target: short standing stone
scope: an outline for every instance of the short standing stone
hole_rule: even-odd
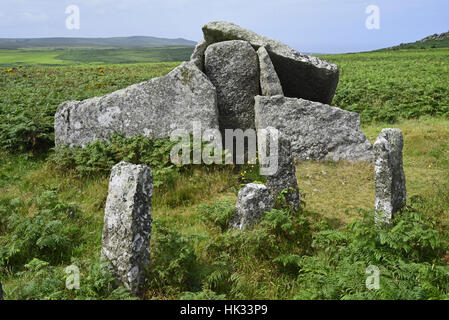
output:
[[[145,269],[150,266],[150,259],[149,244],[152,226],[151,206],[153,187],[151,170],[146,165],[136,165],[122,162],[112,167],[105,213],[102,240],[102,254],[111,264],[116,277],[122,282],[124,286],[134,294],[139,294],[144,282]]]
[[[290,138],[293,156],[301,160],[328,160],[373,161],[373,154],[372,145],[363,133],[360,127],[360,116],[356,113],[343,110],[339,108],[302,99],[290,98],[279,96],[256,96],[255,101],[255,120],[257,129],[274,127]]]
[[[200,40],[202,41],[199,41],[194,50],[194,51],[191,56],[190,61],[194,63],[198,68],[199,69],[204,72],[204,57],[205,51],[207,47],[207,42],[204,40]]]
[[[283,194],[287,203],[292,211],[296,212],[299,208],[301,204],[301,200],[296,177],[296,169],[293,155],[291,149],[291,143],[289,138],[281,132],[279,131],[277,145],[278,149],[277,156],[277,169],[273,175],[267,175],[267,187],[275,198]],[[266,143],[273,143],[273,135],[270,135]],[[269,132],[275,128],[268,127]]]
[[[266,96],[280,95],[284,95],[281,83],[273,65],[271,59],[266,50],[265,47],[260,47],[257,53],[259,57],[260,73],[260,77],[261,95]]]
[[[139,135],[155,138],[170,137],[173,131],[177,129],[193,132],[193,121],[201,122],[203,128],[218,129],[218,113],[215,88],[203,72],[198,69],[193,62],[185,62],[165,76],[130,86],[101,97],[97,97],[81,101],[70,101],[62,103],[58,108],[55,117],[55,145],[65,144],[71,146],[82,146],[88,143],[100,140],[105,140],[115,133],[120,133],[128,137]]]
[[[264,213],[274,208],[274,200],[268,189],[265,185],[251,183],[245,186],[239,191],[238,198],[236,205],[236,212],[230,223],[231,227],[242,230],[253,227],[256,223],[260,221]]]
[[[403,144],[403,137],[402,132],[398,129],[383,129],[381,133],[374,144],[375,162],[375,199],[376,221],[389,223],[395,213],[406,205],[406,182],[403,167],[403,158],[402,154]]]
[[[248,42],[244,41],[226,41],[210,45],[205,52],[205,71],[210,80],[216,88],[219,114],[220,129],[240,129],[245,130],[250,128],[254,128],[254,97],[259,94],[259,81],[260,77],[259,68],[258,57],[256,52]]]
[[[327,104],[331,103],[339,80],[339,70],[337,65],[315,57],[302,54],[288,46],[278,41],[268,38],[229,22],[214,21],[207,24],[203,27],[204,38],[210,44],[222,41],[235,40],[244,40],[249,42],[256,50],[260,47],[264,46],[269,54],[283,87],[283,91],[286,96],[306,99]]]

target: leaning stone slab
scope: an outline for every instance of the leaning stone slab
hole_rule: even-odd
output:
[[[376,221],[381,222],[389,223],[395,213],[406,205],[406,182],[403,167],[403,159],[402,154],[403,144],[403,137],[402,132],[398,129],[383,129],[381,133],[374,144],[375,164],[375,199]]]
[[[204,72],[204,57],[205,51],[208,45],[206,41],[204,40],[200,40],[202,41],[199,41],[194,50],[194,51],[191,56],[190,61],[194,63],[198,68],[199,69]]]
[[[169,137],[173,130],[180,129],[192,132],[192,121],[200,121],[203,128],[218,128],[218,114],[215,88],[205,75],[192,63],[185,62],[167,75],[134,85],[103,96],[80,101],[72,101],[64,102],[59,106],[55,116],[55,137],[56,145],[66,144],[70,146],[82,146],[87,143],[99,140],[105,140],[116,132],[123,134],[127,137],[139,135],[156,138]]]
[[[134,294],[139,294],[143,284],[146,268],[150,266],[150,259],[149,244],[152,228],[151,206],[153,189],[152,172],[146,165],[135,165],[122,162],[112,167],[105,211],[102,239],[102,256],[109,261],[116,276],[123,284],[129,290]]]
[[[205,52],[205,71],[210,80],[216,88],[217,92],[220,127],[222,129],[240,129],[245,130],[250,128],[254,128],[254,97],[259,94],[259,81],[260,77],[259,68],[258,57],[256,52],[248,42],[239,40],[237,41],[228,41],[210,45]]]
[[[276,156],[276,168],[272,174],[267,175],[267,187],[275,199],[282,194],[284,197],[286,202],[292,211],[297,212],[301,204],[301,199],[296,176],[296,169],[292,152],[290,139],[286,135],[279,131],[276,136],[272,135],[274,128],[272,127],[266,128],[269,135],[268,139],[265,140],[267,144],[274,144],[278,150],[277,154],[268,156],[268,158]],[[263,152],[259,154],[262,165],[267,162],[263,158],[268,152]],[[270,146],[266,146],[266,150],[270,150]]]
[[[282,84],[284,94],[289,97],[293,97],[316,101],[328,104],[331,103],[339,80],[339,71],[336,65],[315,57],[302,54],[296,51],[290,47],[278,41],[267,38],[232,23],[216,21],[208,23],[203,27],[203,31],[205,39],[209,44],[230,40],[244,40],[249,42],[256,50],[260,47],[265,47],[269,54]]]
[[[373,153],[372,146],[360,129],[360,116],[356,113],[343,110],[339,108],[302,99],[288,98],[281,96],[257,96],[255,100],[255,111],[256,127],[260,129],[274,127],[289,137],[293,156],[300,160],[330,160],[373,161]]]
[[[231,220],[230,225],[232,228],[241,230],[253,227],[256,223],[260,221],[264,213],[274,208],[274,200],[268,189],[265,185],[251,183],[245,186],[239,191],[238,198],[236,205],[236,212]]]
[[[266,49],[261,46],[257,52],[259,58],[260,72],[260,77],[261,95],[266,96],[280,95],[284,95],[281,83]]]

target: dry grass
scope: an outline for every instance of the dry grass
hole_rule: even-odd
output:
[[[374,206],[374,165],[363,163],[316,161],[309,161],[297,164],[297,175],[299,187],[303,190],[308,210],[327,218],[339,225],[345,224],[358,216],[358,209],[372,210]],[[429,196],[435,191],[435,185],[449,182],[449,120],[423,119],[402,121],[392,127],[402,129],[404,137],[404,167],[408,197],[415,195]],[[372,125],[362,129],[370,141],[373,143],[382,129],[390,126]]]

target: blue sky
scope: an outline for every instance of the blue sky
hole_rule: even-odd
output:
[[[174,38],[180,37],[197,41],[202,38],[201,26],[210,21],[221,20],[233,22],[262,34],[282,41],[302,52],[320,52],[325,53],[352,52],[370,50],[418,40],[430,34],[449,31],[449,0],[252,0],[53,0],[0,0],[0,38],[25,37],[101,37],[141,35]],[[68,5],[77,5],[80,10],[80,30],[68,30],[65,25],[66,15],[65,10]],[[369,5],[377,5],[380,11],[380,29],[369,30],[364,26],[368,15],[365,11]]]

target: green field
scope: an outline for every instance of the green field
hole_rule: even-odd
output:
[[[59,48],[38,48],[16,49],[0,49],[0,66],[10,67],[15,66],[46,65],[54,65],[95,64],[99,65],[106,64],[120,64],[183,61],[188,60],[193,51],[193,47],[171,46],[173,47],[130,48],[99,48],[95,47]]]
[[[449,299],[449,135],[449,49],[438,49],[333,55],[324,57],[340,65],[341,78],[333,104],[362,114],[362,129],[372,142],[384,127],[399,127],[405,136],[404,164],[407,181],[408,205],[398,216],[390,228],[380,229],[373,225],[374,188],[373,165],[362,163],[310,161],[297,163],[297,178],[306,206],[297,213],[289,212],[279,198],[276,210],[269,212],[255,229],[243,232],[230,231],[226,227],[234,208],[237,193],[243,183],[264,180],[258,175],[257,167],[203,166],[172,167],[168,161],[169,142],[138,137],[131,139],[116,137],[109,142],[92,144],[83,149],[53,149],[53,115],[60,102],[97,96],[167,73],[180,63],[115,64],[54,66],[0,67],[0,147],[0,278],[7,299],[125,299],[130,297],[122,287],[116,287],[110,274],[103,273],[99,257],[109,170],[119,160],[150,164],[156,183],[153,200],[153,230],[150,247],[153,265],[148,271],[144,299]],[[77,291],[65,290],[64,268],[76,264],[81,270],[81,288]],[[367,290],[365,269],[370,265],[377,265],[381,271],[380,290]]]

